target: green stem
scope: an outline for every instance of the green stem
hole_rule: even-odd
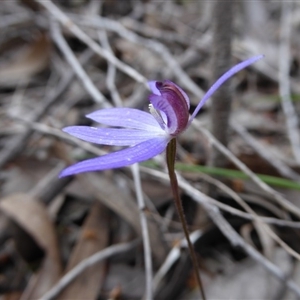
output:
[[[201,279],[199,269],[198,263],[194,249],[189,237],[189,233],[186,220],[184,214],[182,203],[180,198],[177,177],[175,171],[176,146],[176,140],[174,137],[169,143],[166,150],[166,154],[167,164],[169,175],[172,191],[174,198],[175,205],[180,219],[188,246],[194,270],[201,294],[203,300],[206,299]]]

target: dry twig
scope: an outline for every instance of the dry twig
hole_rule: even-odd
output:
[[[242,171],[250,177],[258,186],[275,200],[280,205],[287,210],[291,212],[300,218],[300,209],[286,199],[280,194],[265,183],[259,178],[243,163],[235,156],[225,147],[207,130],[200,125],[198,120],[194,119],[192,125],[198,130],[205,135],[212,144],[220,151],[232,162]]]
[[[95,155],[103,155],[108,153],[86,142],[80,140],[76,138],[70,136],[64,133],[60,130],[41,123],[37,123],[31,122],[27,120],[21,119],[17,119],[26,123],[29,127],[38,132],[54,137],[59,138],[59,139],[72,144],[86,151]],[[248,220],[254,220],[254,216],[229,206],[211,198],[210,200],[212,204],[225,211],[232,214]],[[260,217],[265,223],[272,224],[283,227],[300,228],[300,222],[291,221],[287,220],[282,220],[270,217]],[[226,189],[227,194],[228,193],[229,189]],[[230,196],[234,197],[231,193]]]
[[[60,82],[55,92],[48,95],[48,97],[42,102],[40,106],[38,106],[31,116],[31,121],[35,122],[41,119],[44,114],[60,99],[65,92],[67,88],[71,83],[74,77],[74,73],[71,72],[65,76]],[[0,169],[9,161],[19,154],[23,150],[26,143],[32,132],[31,128],[27,128],[23,133],[18,136],[14,137],[7,143],[5,148],[0,152]],[[81,55],[80,60],[83,64],[87,62],[91,57],[90,51],[86,51]]]
[[[106,80],[107,86],[110,92],[113,101],[115,105],[115,106],[119,107],[122,106],[122,100],[117,89],[115,84],[116,68],[114,65],[109,62],[108,63],[108,67]],[[108,40],[106,32],[104,30],[100,30],[98,34],[99,34],[99,39],[104,49],[105,49],[113,53]]]
[[[114,245],[102,250],[87,258],[82,261],[61,278],[58,283],[47,292],[40,300],[49,300],[54,298],[73,280],[85,270],[89,267],[94,265],[99,262],[117,255],[131,250],[138,245],[139,241],[135,239],[135,241],[128,243],[124,244]]]
[[[35,0],[39,3],[56,19],[71,32],[75,36],[93,50],[94,52],[103,57],[116,66],[116,67],[135,80],[143,84],[147,87],[147,82],[146,78],[139,73],[134,69],[128,65],[127,65],[118,59],[107,50],[103,49],[100,45],[93,40],[76,25],[72,22],[70,18],[51,1]]]
[[[207,175],[203,174],[202,173],[202,177],[207,181],[211,183],[216,186],[217,186],[228,194],[246,211],[251,215],[254,217],[254,225],[258,234],[259,234],[261,241],[261,242],[264,246],[264,233],[268,234],[271,238],[275,241],[292,256],[299,260],[300,260],[300,254],[295,251],[291,248],[276,234],[274,232],[270,227],[265,224],[261,217],[256,214],[256,213],[242,198],[220,181],[214,179]]]
[[[293,180],[300,181],[300,175],[295,172],[287,165],[279,159],[278,158],[273,156],[271,152],[266,150],[266,149],[262,144],[249,134],[245,128],[240,124],[237,124],[236,121],[232,121],[230,124],[234,131],[239,134],[241,138],[245,140],[247,144],[248,144],[265,160],[271,165],[283,176],[289,178]]]
[[[51,22],[51,29],[52,37],[58,47],[63,53],[65,58],[68,62],[80,80],[87,91],[96,103],[99,103],[103,105],[103,107],[110,107],[106,99],[103,94],[99,91],[86,73],[73,52],[67,43],[62,34],[58,23],[52,19]]]
[[[294,106],[293,107],[290,91],[290,78],[289,74],[290,60],[290,44],[291,30],[292,8],[293,3],[284,1],[283,0],[281,8],[281,27],[280,36],[279,59],[279,87],[281,99],[282,108],[285,115],[287,129],[288,135],[292,148],[293,153],[295,158],[298,163],[300,163],[300,144],[299,123],[297,115]]]
[[[178,182],[180,187],[197,202],[203,206],[213,221],[226,238],[230,241],[233,246],[239,246],[243,248],[246,253],[256,261],[264,266],[269,272],[282,281],[286,284],[288,288],[294,292],[298,296],[300,296],[300,289],[298,285],[294,282],[287,279],[283,271],[271,262],[268,260],[255,249],[244,241],[244,240],[232,227],[222,215],[217,207],[213,206],[208,202],[213,200],[204,194],[193,187],[182,178],[178,176]],[[148,169],[149,168],[142,167],[141,170],[146,173],[150,175],[168,182],[168,175],[160,171]]]
[[[184,238],[172,248],[165,260],[159,269],[156,273],[154,278],[153,281],[153,288],[154,292],[158,289],[159,285],[163,278],[174,264],[179,258],[181,254],[181,249],[182,247],[187,248],[187,243],[186,238]],[[193,231],[195,232],[190,233],[190,239],[193,244],[201,237],[202,233],[200,230]]]
[[[138,44],[150,49],[158,54],[165,62],[172,71],[182,86],[189,90],[200,99],[203,95],[203,91],[194,83],[186,72],[182,69],[180,65],[167,48],[161,43],[157,41],[151,39],[147,39],[139,36],[133,32],[127,29],[120,23],[110,19],[99,17],[89,18],[85,18],[73,16],[73,19],[80,24],[96,28],[104,28],[108,30],[113,31],[125,39],[133,43]]]

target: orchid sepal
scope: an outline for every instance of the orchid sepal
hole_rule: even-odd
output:
[[[263,58],[263,54],[244,61],[236,65],[219,78],[204,95],[191,116],[189,114],[190,102],[186,93],[177,85],[169,80],[159,81],[150,81],[148,84],[151,91],[149,98],[151,104],[149,113],[137,109],[129,108],[112,108],[99,110],[87,115],[87,117],[103,125],[115,127],[111,128],[79,126],[71,126],[64,129],[64,131],[80,139],[97,144],[117,146],[130,146],[128,148],[99,157],[83,161],[69,167],[61,172],[60,177],[72,175],[85,172],[119,168],[147,160],[163,152],[166,148],[170,140],[175,138],[186,129],[206,102],[222,84],[236,73],[257,61]]]
[[[113,169],[123,167],[147,160],[163,152],[170,140],[164,137],[157,137],[143,142],[132,147],[127,148],[119,151],[110,153],[102,156],[90,159],[77,163],[66,168],[60,173],[59,178],[80,173],[88,172],[93,171],[101,171],[109,169]]]

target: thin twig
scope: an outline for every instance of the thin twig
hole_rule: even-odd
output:
[[[31,121],[35,122],[39,120],[49,109],[52,106],[57,102],[64,93],[69,85],[70,85],[74,77],[74,73],[72,71],[65,76],[65,77],[61,79],[59,84],[55,92],[50,94],[33,113],[31,116]],[[12,159],[22,151],[23,151],[25,145],[32,132],[32,129],[28,128],[22,134],[15,137],[8,143],[7,143],[5,149],[4,147],[0,153],[0,169],[9,161]],[[89,50],[83,53],[80,57],[80,61],[84,64],[91,58],[91,54]]]
[[[245,140],[259,155],[271,165],[283,176],[287,178],[289,178],[293,180],[300,181],[300,175],[295,172],[287,165],[275,156],[263,146],[263,144],[258,141],[248,133],[248,132],[241,124],[237,124],[236,121],[231,121],[230,125],[235,132],[239,134],[241,138]]]
[[[119,69],[132,78],[148,87],[146,78],[134,69],[128,65],[124,63],[118,59],[108,51],[104,49],[79,28],[78,26],[74,24],[70,18],[51,1],[35,0],[40,4],[56,19],[64,26],[75,36],[93,50],[93,51],[113,64]]]
[[[138,164],[134,164],[131,169],[133,176],[136,194],[137,201],[138,203],[140,220],[142,235],[144,251],[144,255],[146,280],[145,299],[148,300],[153,300],[152,280],[153,276],[152,265],[152,261],[150,241],[149,232],[145,210],[145,204],[143,195],[142,191],[141,182]],[[122,106],[122,102],[114,82],[116,71],[115,65],[108,61],[107,87],[110,91],[115,105],[120,107]],[[102,30],[98,32],[100,42],[102,43],[103,48],[113,54],[112,50],[109,44],[106,32]]]
[[[106,80],[107,87],[110,92],[113,102],[115,106],[120,107],[122,106],[122,100],[119,94],[115,84],[116,69],[115,65],[108,61],[108,66]],[[112,55],[114,55],[113,51],[109,43],[109,42],[106,31],[104,30],[99,30],[98,33],[100,43],[104,49],[110,51]],[[90,13],[88,13],[88,15],[93,16],[97,16],[102,10],[103,1],[99,0],[93,0],[90,5]]]
[[[184,238],[172,248],[162,265],[160,267],[158,271],[157,271],[153,280],[153,288],[154,292],[158,289],[159,285],[163,278],[171,268],[178,259],[180,258],[181,254],[181,248],[185,247],[186,248],[188,247],[187,243],[186,238]],[[189,234],[190,239],[192,244],[193,244],[202,236],[202,232],[199,230],[197,230]]]
[[[298,253],[290,247],[277,235],[274,232],[270,227],[265,224],[259,215],[238,195],[232,190],[220,181],[216,180],[205,174],[202,174],[203,179],[204,178],[211,183],[217,186],[221,189],[227,193],[246,211],[254,217],[254,225],[257,232],[260,236],[262,244],[263,244],[263,233],[266,233],[292,256],[297,259],[300,260],[300,254]]]
[[[213,199],[212,199],[196,189],[188,183],[182,178],[178,177],[178,182],[180,187],[197,202],[201,204],[206,210],[213,221],[224,235],[231,243],[234,246],[238,246],[242,247],[249,256],[259,263],[260,263],[272,274],[280,280],[284,282],[290,290],[291,290],[298,296],[300,296],[300,289],[298,285],[293,281],[287,279],[283,271],[270,261],[262,255],[255,249],[250,245],[246,243],[242,237],[237,233],[222,215],[217,207],[210,204]],[[157,178],[161,179],[167,183],[169,179],[167,174],[160,171],[149,169],[141,166],[141,171],[146,173]]]
[[[183,69],[167,48],[161,43],[152,39],[144,38],[127,29],[120,23],[110,19],[101,17],[88,18],[79,16],[73,15],[73,19],[80,24],[83,25],[96,28],[104,28],[108,30],[113,31],[125,39],[133,43],[141,45],[150,49],[159,55],[165,62],[172,71],[180,84],[199,98],[203,97],[203,92],[198,86]]]
[[[176,42],[180,43],[184,45],[189,45],[193,44],[197,45],[197,40],[196,38],[192,39],[190,36],[179,34],[173,31],[169,30],[164,30],[149,26],[148,24],[135,20],[131,18],[126,17],[121,20],[122,25],[123,25],[129,29],[136,32],[149,37],[161,40],[165,42]]]
[[[258,186],[275,200],[279,204],[284,208],[289,211],[293,213],[300,218],[300,209],[292,203],[286,199],[279,193],[273,189],[265,183],[253,172],[243,163],[235,156],[225,147],[206,129],[201,126],[198,120],[194,119],[192,125],[199,131],[204,134],[213,145],[220,151],[232,162],[242,171],[250,177]]]
[[[258,44],[253,38],[248,38],[243,40],[236,40],[234,47],[234,55],[241,60],[247,59],[250,55],[255,55],[258,53],[264,52],[264,49],[261,48],[266,46],[262,43]],[[267,56],[265,62],[258,64],[254,64],[252,67],[258,72],[264,75],[268,78],[275,82],[278,82],[278,68],[276,67],[278,63],[277,59],[278,57],[277,52],[275,57],[276,61],[274,60],[269,63],[267,62],[268,58]],[[291,88],[293,93],[300,93],[300,88],[299,84],[297,80],[290,77],[289,79]],[[274,44],[270,45],[270,47],[275,48]]]
[[[105,248],[107,249],[102,250],[83,260],[79,263],[59,280],[59,282],[46,293],[40,300],[49,300],[55,297],[69,284],[78,276],[89,267],[94,265],[106,259],[114,256],[131,250],[138,245],[139,241],[137,240],[129,243],[115,245]]]
[[[104,96],[96,87],[81,65],[73,52],[67,43],[63,36],[59,27],[59,25],[56,21],[52,19],[51,22],[51,31],[53,40],[64,55],[65,58],[68,62],[78,77],[81,81],[86,90],[90,95],[96,103],[100,103],[105,107],[109,107],[107,99]]]
[[[25,11],[23,12],[19,12],[14,14],[6,15],[2,15],[1,18],[0,25],[0,29],[3,30],[7,27],[11,27],[30,21],[32,16],[27,12],[29,11]]]
[[[143,195],[141,184],[140,173],[138,164],[131,165],[131,169],[133,176],[135,188],[139,211],[143,242],[144,250],[145,269],[146,273],[146,287],[145,296],[146,300],[153,300],[153,295],[152,282],[153,276],[152,265],[151,250],[149,234],[148,225],[147,226],[146,208]]]
[[[34,130],[41,133],[46,134],[53,136],[70,143],[98,156],[102,155],[107,154],[107,152],[102,150],[99,148],[87,142],[80,140],[65,133],[60,129],[48,126],[48,125],[41,123],[33,122],[29,120],[23,119],[20,117],[14,117],[14,119],[23,122],[28,126],[30,130]]]
[[[299,123],[298,118],[294,107],[292,101],[290,92],[290,78],[289,74],[290,70],[290,44],[291,30],[292,8],[293,3],[288,1],[283,1],[281,8],[281,27],[280,34],[279,57],[279,89],[281,98],[281,102],[286,121],[286,125],[289,139],[291,144],[293,153],[295,158],[298,163],[300,163],[300,146]]]
[[[107,152],[102,150],[97,147],[66,134],[59,129],[49,126],[45,124],[33,122],[23,119],[19,118],[15,118],[15,119],[23,122],[33,130],[48,135],[58,138],[68,143],[70,143],[84,150],[97,156],[107,154]],[[211,203],[216,206],[222,210],[234,215],[244,218],[248,220],[254,220],[254,216],[222,203],[214,199],[210,199]],[[287,220],[282,220],[270,217],[259,217],[266,223],[271,224],[283,227],[300,228],[300,222],[291,221]]]
[[[58,177],[59,172],[60,172],[65,165],[63,162],[61,162],[58,164],[43,177],[40,179],[28,193],[29,194],[34,198],[35,198],[39,199],[40,195],[42,195],[46,190],[47,192],[47,188],[51,182],[55,179],[59,180]]]
[[[115,105],[115,106],[120,107],[122,106],[122,100],[117,89],[115,84],[116,68],[112,63],[108,62],[108,66],[107,75],[106,79],[107,87],[109,90],[113,101]],[[105,30],[99,30],[98,35],[103,48],[113,53],[108,40],[107,34]]]
[[[198,173],[197,176],[198,176],[204,180],[216,186],[221,190],[223,191],[231,197],[238,203],[246,201],[242,198],[245,197],[247,195],[241,196],[234,191],[226,185],[220,181],[211,177],[206,174],[202,173]],[[255,216],[251,213],[246,213],[230,206],[213,199],[211,199],[211,203],[216,206],[220,209],[237,216],[250,220],[254,220]],[[259,216],[259,217],[262,222],[279,226],[284,226],[296,228],[300,228],[300,222],[298,222],[287,220],[283,220],[270,217]]]

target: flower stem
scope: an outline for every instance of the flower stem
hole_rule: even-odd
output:
[[[197,281],[201,294],[203,300],[206,299],[203,286],[200,275],[198,263],[195,251],[193,246],[189,237],[188,226],[184,214],[182,203],[180,198],[177,177],[175,171],[176,146],[176,140],[174,137],[167,146],[166,153],[167,164],[169,175],[172,191],[174,198],[175,205],[180,219],[187,242],[192,262]]]

